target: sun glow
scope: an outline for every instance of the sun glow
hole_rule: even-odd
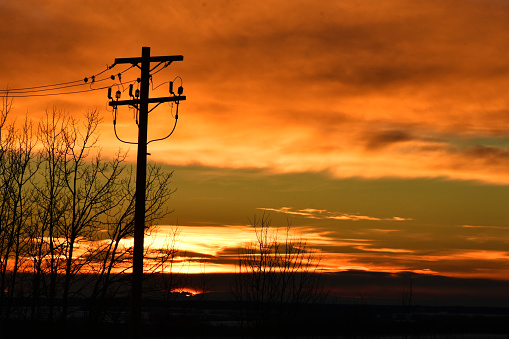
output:
[[[509,262],[509,253],[505,251],[487,250],[449,250],[441,253],[425,254],[415,250],[394,247],[378,246],[379,241],[372,238],[349,238],[339,239],[326,231],[308,227],[291,227],[291,237],[304,240],[308,248],[318,261],[318,272],[338,272],[351,270],[396,273],[404,271],[425,274],[442,275],[454,277],[470,277],[504,279],[509,275],[509,270],[502,265],[492,265],[491,262],[505,263]],[[145,248],[144,269],[146,273],[202,274],[213,273],[234,273],[238,271],[238,263],[239,253],[257,238],[252,226],[173,226],[163,225],[152,228],[145,238]],[[86,262],[87,254],[106,245],[109,240],[87,241],[79,238],[73,253],[73,260]],[[127,238],[120,241],[119,251],[128,254],[113,267],[114,272],[131,273],[131,258],[129,254],[133,246],[133,238]],[[87,263],[88,269],[83,273],[94,273],[100,270],[100,261]],[[487,264],[467,272],[457,268],[480,262]],[[25,258],[24,267],[30,269],[33,259]],[[374,229],[370,236],[387,233]],[[192,295],[200,292],[185,291]],[[285,227],[277,232],[287,232]],[[65,254],[61,254],[60,259],[65,260]],[[13,262],[9,262],[6,266],[11,267]]]
[[[202,291],[187,287],[183,287],[181,288],[176,288],[171,290],[170,292],[174,293],[178,293],[186,295],[188,297],[197,295],[203,293],[203,291]]]

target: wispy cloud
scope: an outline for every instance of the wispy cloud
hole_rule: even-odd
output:
[[[310,218],[314,217],[314,211],[318,211],[318,213],[322,213],[318,210],[313,210],[308,209],[298,210],[294,210],[293,211],[291,207],[284,207],[280,208],[256,208],[258,209],[266,211],[272,211],[285,214],[302,216]]]
[[[509,232],[509,228],[507,227],[502,226],[486,225],[462,225],[458,227],[469,229],[492,229],[501,230],[505,230]]]
[[[256,209],[267,211],[271,211],[291,215],[301,216],[306,218],[315,219],[327,219],[347,221],[358,221],[362,220],[367,221],[403,221],[412,220],[411,218],[395,217],[386,218],[376,217],[358,214],[344,213],[336,212],[332,212],[322,209],[314,209],[310,208],[302,209],[294,209],[291,207],[283,207],[279,208],[258,208]]]
[[[357,246],[354,248],[367,252],[373,252],[392,253],[415,253],[415,251],[406,249],[390,248],[376,248],[364,246]]]
[[[379,233],[387,233],[398,232],[401,230],[393,229],[369,229],[369,231]]]

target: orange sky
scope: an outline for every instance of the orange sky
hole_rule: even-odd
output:
[[[410,177],[445,177],[507,183],[508,152],[499,145],[505,142],[508,100],[505,89],[509,86],[507,62],[509,29],[507,4],[503,1],[427,1],[418,5],[405,1],[385,1],[374,4],[369,1],[331,2],[319,5],[311,1],[272,1],[266,5],[234,1],[190,1],[174,3],[156,1],[151,3],[114,2],[19,1],[2,3],[2,42],[5,47],[0,59],[2,74],[0,86],[12,88],[80,79],[100,71],[117,57],[140,56],[142,46],[151,46],[153,55],[183,54],[186,61],[174,64],[153,81],[156,85],[182,74],[189,101],[182,112],[182,125],[171,143],[154,145],[154,159],[167,159],[166,151],[171,150],[171,163],[185,164],[196,163],[212,166],[261,167],[281,172],[327,170],[337,177],[362,176],[372,178],[383,176]],[[42,100],[19,100],[16,105],[23,115],[27,104],[31,115],[53,104],[73,112],[96,107],[105,112],[105,92]],[[165,122],[165,115],[152,119],[152,126]],[[112,137],[108,127],[104,138]]]
[[[175,170],[175,213],[168,223],[178,222],[184,225],[246,225],[248,217],[265,210],[283,218],[288,215],[296,225],[331,233],[332,239],[362,239],[361,243],[333,247],[330,252],[356,267],[395,267],[417,271],[428,270],[442,274],[509,277],[507,242],[508,213],[503,202],[509,192],[509,95],[509,6],[506,0],[357,1],[278,1],[262,2],[230,1],[107,1],[20,0],[0,2],[0,37],[3,48],[0,54],[0,88],[18,88],[77,80],[100,72],[116,58],[140,56],[142,46],[151,46],[152,55],[184,55],[184,62],[177,62],[153,76],[153,87],[181,75],[187,101],[180,106],[178,127],[170,140],[149,145],[150,158]],[[103,117],[102,146],[106,154],[122,146],[113,136],[110,113],[106,108],[106,90],[82,94],[37,98],[15,98],[15,115],[39,118],[47,108],[55,106],[75,114],[98,108]],[[168,105],[163,105],[149,117],[150,136],[161,137],[173,126]],[[136,139],[131,111],[120,109],[123,138]],[[123,74],[124,84],[135,79],[139,74],[136,68]],[[167,96],[167,86],[161,86],[150,95]],[[123,71],[125,66],[116,66],[108,75]]]

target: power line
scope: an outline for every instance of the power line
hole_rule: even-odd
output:
[[[106,86],[102,87],[94,88],[89,89],[76,91],[66,92],[53,93],[37,94],[32,94],[12,95],[0,95],[0,97],[16,98],[37,97],[41,97],[52,96],[61,95],[72,94],[90,92],[110,88],[110,86]]]
[[[77,80],[59,83],[38,86],[28,87],[19,88],[4,90],[0,90],[0,92],[13,91],[23,91],[27,90],[29,91],[35,89],[45,88],[52,87],[68,85],[72,84],[85,82],[85,84],[88,80],[88,76],[83,79]],[[104,70],[96,74],[91,76],[90,78],[94,78],[99,75],[114,67],[116,65],[114,64],[110,66],[109,66]]]
[[[21,88],[13,89],[1,90],[0,88],[0,92],[7,92],[16,91],[14,92],[20,91],[36,89],[50,87],[66,85],[70,84],[79,83],[83,81],[84,80],[76,80],[74,81],[66,82],[49,85],[38,86]]]
[[[86,85],[90,85],[86,83],[79,83],[77,84],[73,84],[62,86],[44,89],[38,89],[22,91],[20,90],[6,90],[0,91],[0,93],[2,92],[11,96],[11,94],[26,94],[30,93],[43,92],[56,90],[61,89],[76,87]],[[104,81],[108,78],[104,79],[101,79],[94,82]]]
[[[151,72],[153,71],[162,64],[164,63],[163,67],[156,71],[150,74],[152,76],[158,73],[169,66],[172,63],[170,62],[165,62],[167,63],[161,62],[156,66],[154,67],[149,71]]]
[[[0,96],[5,97],[19,97],[42,96],[53,95],[68,94],[81,93],[89,90],[54,93],[38,94],[28,94],[30,93],[47,92],[57,90],[88,85],[90,86],[95,83],[101,82],[109,79],[113,80],[118,79],[120,80],[122,74],[136,66],[132,65],[119,73],[96,80],[97,76],[113,68],[117,64],[114,64],[106,69],[96,74],[89,77],[85,77],[84,79],[52,84],[37,86],[0,90]],[[94,89],[91,88],[90,90],[104,89],[104,87],[100,88]]]

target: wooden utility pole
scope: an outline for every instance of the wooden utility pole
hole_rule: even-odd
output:
[[[110,101],[109,105],[114,107],[124,105],[131,105],[139,108],[138,137],[137,162],[136,189],[135,216],[133,262],[132,285],[132,307],[131,311],[132,315],[133,337],[138,339],[141,335],[143,268],[145,219],[146,181],[147,147],[148,108],[150,103],[177,102],[186,100],[186,96],[176,96],[156,98],[149,98],[150,66],[151,62],[168,63],[175,61],[182,61],[184,57],[180,55],[172,56],[164,56],[150,57],[150,47],[142,47],[142,56],[131,58],[115,58],[115,64],[128,64],[137,65],[141,63],[141,70],[140,95],[139,99]]]

